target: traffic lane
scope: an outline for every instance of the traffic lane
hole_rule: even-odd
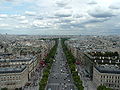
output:
[[[63,83],[61,82],[68,83],[72,83],[71,75],[69,74],[68,73],[68,72],[64,73],[52,73],[50,76],[48,84],[49,83],[53,83],[51,82],[56,83]]]
[[[73,83],[71,82],[72,80],[71,80],[68,82],[69,79],[71,79],[71,77],[68,78],[68,77],[66,78],[66,76],[68,73],[70,73],[68,68],[65,67],[69,67],[67,65],[65,65],[66,63],[65,61],[66,61],[64,57],[65,57],[62,51],[62,49],[58,49],[59,51],[57,52],[56,57],[55,59],[57,59],[55,60],[55,64],[53,66],[52,70],[51,70],[51,73],[54,73],[52,74],[53,75],[55,74],[55,72],[58,72],[59,73],[59,75],[56,75],[56,77],[58,77],[58,81],[54,78],[54,79],[51,79],[51,77],[50,78],[51,80],[50,81],[51,81],[51,84],[53,84],[52,82],[57,81],[58,84],[62,84],[62,83],[69,83],[70,82],[70,83]],[[63,70],[65,74],[66,73],[66,75],[62,76],[61,70]],[[61,83],[58,83],[60,81]],[[48,81],[48,84],[50,84]],[[60,90],[63,90],[60,88]],[[70,90],[69,88],[68,90]],[[59,75],[61,75],[59,76]],[[63,86],[64,87],[64,85]],[[55,90],[57,90],[55,89]],[[64,61],[65,60],[65,61]],[[62,64],[63,64],[63,65]],[[60,76],[61,76],[61,77]],[[66,79],[65,78],[66,78]],[[55,80],[54,80],[55,79]],[[52,86],[52,85],[51,86]],[[63,88],[64,89],[64,88]]]
[[[51,76],[49,79],[49,83],[73,83],[70,76],[66,77],[66,75],[61,75],[59,74],[55,76]]]
[[[50,77],[51,75],[51,77],[55,76],[56,73],[60,73],[59,74],[63,73],[67,75],[68,73],[69,75],[69,71],[68,68],[62,67],[53,67],[51,71]]]
[[[59,85],[48,85],[47,90],[49,90],[50,87],[51,89],[52,90],[59,90]]]
[[[66,63],[67,62],[62,62],[64,61],[60,62],[56,62],[53,64],[52,71],[56,70],[56,67],[58,69],[62,69],[62,67],[65,71],[67,69],[68,71],[68,67]]]
[[[48,84],[47,90],[49,90],[50,87],[51,89],[52,90],[76,90],[73,88],[75,88],[73,84],[65,84],[67,85],[62,84],[58,84],[54,83],[55,84],[50,85],[52,84]]]
[[[53,74],[52,74],[49,79],[49,82],[47,83],[73,83],[71,79],[70,74],[69,77],[67,73],[59,74],[60,73],[55,74],[57,73]]]

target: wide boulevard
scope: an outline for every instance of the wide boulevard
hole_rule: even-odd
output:
[[[48,81],[48,83],[46,87],[46,90],[77,90],[75,88],[75,84],[74,86],[73,82],[69,68],[67,62],[65,55],[62,48],[61,41],[59,38],[59,42],[57,50],[55,57],[54,62],[52,66],[50,75]]]

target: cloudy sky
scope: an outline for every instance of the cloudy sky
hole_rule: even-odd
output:
[[[73,34],[77,35],[84,34],[98,34],[96,35],[103,34],[120,34],[120,0],[0,0],[0,33],[17,34],[40,34],[44,35],[57,34],[68,34],[66,35]]]

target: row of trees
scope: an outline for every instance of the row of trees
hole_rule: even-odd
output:
[[[50,51],[50,52],[46,58],[45,57],[45,61],[47,65],[44,69],[43,71],[43,75],[42,78],[39,83],[39,90],[45,90],[46,84],[47,86],[48,79],[50,72],[51,67],[53,62],[54,56],[55,55],[58,43],[58,41],[59,40],[55,39],[56,42],[54,46]]]
[[[110,88],[105,87],[107,86],[101,85],[96,89],[99,90],[113,90]]]
[[[74,80],[74,84],[75,84],[78,90],[84,90],[84,88],[82,84],[82,80],[81,82],[80,77],[78,74],[78,71],[76,71],[76,67],[75,63],[76,61],[74,57],[70,51],[68,49],[64,42],[66,42],[64,41],[68,39],[63,38],[65,39],[61,39],[63,40],[61,41],[63,49],[67,59],[68,63],[72,76],[73,80]]]
[[[8,88],[1,88],[1,90],[8,90]]]

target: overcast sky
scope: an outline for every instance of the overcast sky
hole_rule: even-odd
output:
[[[96,35],[103,34],[120,34],[120,0],[0,0],[0,33],[17,34],[40,34],[44,35],[57,34],[68,34],[66,35],[73,34],[77,35],[84,34],[98,34]]]

